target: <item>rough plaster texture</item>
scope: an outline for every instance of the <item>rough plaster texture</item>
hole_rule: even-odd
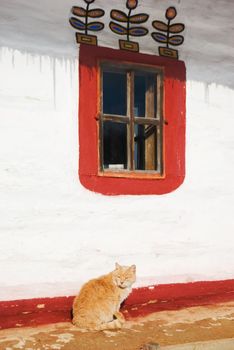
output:
[[[129,196],[107,197],[87,191],[80,184],[77,177],[78,149],[78,122],[77,118],[78,98],[78,62],[74,31],[68,24],[70,7],[82,2],[68,0],[31,2],[27,0],[2,0],[0,15],[0,185],[0,270],[0,300],[74,294],[83,281],[112,269],[115,261],[125,264],[136,263],[139,285],[233,278],[234,274],[233,235],[234,177],[234,141],[233,137],[234,83],[234,50],[232,41],[234,4],[227,0],[196,2],[188,0],[156,1],[150,0],[140,1],[139,10],[152,14],[153,19],[163,19],[165,9],[170,5],[175,5],[178,11],[178,21],[186,23],[185,42],[179,50],[181,59],[185,60],[187,68],[187,104],[186,179],[183,185],[173,193],[162,196]],[[100,45],[117,48],[117,37],[107,29],[100,36]],[[157,44],[153,45],[150,37],[139,39],[142,51],[153,54],[157,52]],[[106,22],[111,8],[116,7],[116,1],[112,0],[106,6]],[[102,7],[103,1],[97,0],[95,5]]]

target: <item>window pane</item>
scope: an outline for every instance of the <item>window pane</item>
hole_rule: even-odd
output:
[[[154,171],[156,170],[160,172],[159,165],[159,157],[160,151],[157,145],[157,127],[153,125],[135,125],[134,130],[135,131],[134,144],[134,154],[135,170],[148,170]]]
[[[141,74],[135,74],[134,85],[134,113],[135,117],[140,117],[155,118],[156,116],[156,103],[157,99],[156,92],[157,94],[156,85],[156,74],[145,73],[144,76],[141,72]]]
[[[118,123],[110,121],[105,121],[103,124],[103,154],[104,168],[108,169],[112,169],[119,170],[127,168],[127,125],[123,123]]]
[[[127,74],[123,73],[103,72],[103,114],[109,114],[126,115],[127,107],[127,80],[126,75]]]
[[[146,85],[145,76],[135,74],[134,83],[134,116],[137,117],[145,117],[145,105]]]

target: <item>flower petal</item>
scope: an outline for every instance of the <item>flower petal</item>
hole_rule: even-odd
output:
[[[138,0],[127,0],[127,1],[126,5],[128,9],[132,9],[131,10],[136,8],[138,4]]]

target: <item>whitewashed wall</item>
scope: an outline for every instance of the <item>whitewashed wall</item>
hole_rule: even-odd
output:
[[[52,11],[53,0],[40,12],[37,18],[25,20],[21,29],[17,29],[17,16],[9,17],[13,9],[20,11],[19,2],[3,0],[3,14],[0,18],[0,30],[5,30],[0,50],[0,300],[75,294],[83,281],[111,270],[116,260],[123,264],[136,264],[138,276],[137,285],[223,279],[234,278],[234,222],[233,218],[234,198],[234,115],[233,52],[230,47],[228,29],[222,24],[231,22],[229,16],[233,5],[223,1],[229,8],[223,10],[219,24],[225,32],[216,46],[209,41],[191,17],[194,32],[187,23],[187,43],[193,40],[189,50],[189,44],[181,50],[181,58],[185,59],[187,67],[187,109],[186,176],[184,184],[174,192],[161,196],[124,196],[110,197],[90,192],[81,186],[78,179],[78,71],[77,48],[74,38],[74,32],[66,23],[70,8],[75,2],[60,1],[55,12],[56,25],[63,17],[64,23],[57,36],[49,32],[47,37],[44,31],[48,7]],[[164,11],[167,5],[173,4],[188,12],[189,0],[158,3]],[[42,32],[37,29],[36,40],[32,40],[33,24],[41,23]],[[34,13],[28,0],[21,0],[28,15]],[[148,13],[154,1],[148,0],[146,5]],[[107,46],[111,46],[108,35],[104,38]],[[202,15],[205,9],[200,9],[195,13]],[[207,26],[207,33],[212,33],[212,27]],[[196,44],[193,55],[190,49]],[[219,15],[216,10],[213,19]],[[209,19],[209,12],[203,16]],[[205,20],[201,18],[200,28]],[[199,44],[201,39],[206,46]],[[226,43],[222,41],[226,34]]]

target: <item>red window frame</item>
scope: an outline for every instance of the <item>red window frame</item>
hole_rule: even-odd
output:
[[[157,56],[98,47],[93,47],[86,45],[81,45],[79,56],[79,175],[80,181],[84,187],[90,190],[107,195],[111,195],[132,194],[137,195],[142,194],[165,194],[171,192],[177,188],[183,183],[185,175],[185,124],[186,102],[186,71],[184,62]],[[163,146],[164,172],[163,176],[156,176],[145,173],[139,174],[130,173],[126,176],[116,173],[106,173],[99,170],[99,120],[98,122],[100,96],[99,63],[106,60],[122,63],[130,63],[144,65],[150,65],[164,70],[163,93],[163,118],[166,121],[163,128]]]

